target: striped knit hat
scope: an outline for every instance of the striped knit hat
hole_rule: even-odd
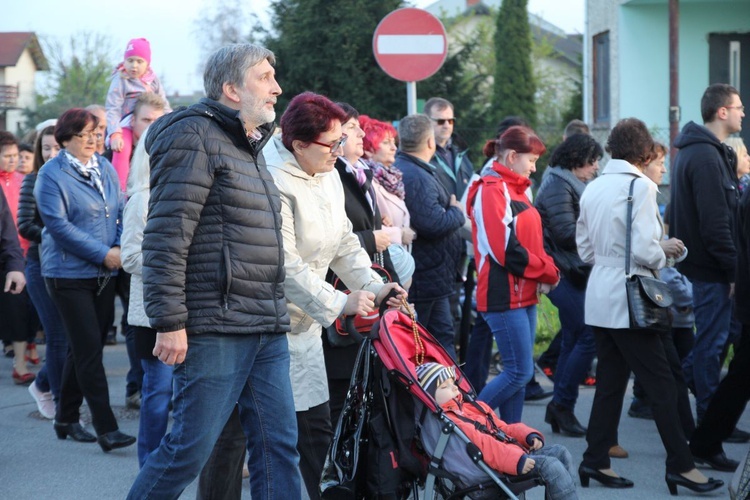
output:
[[[421,387],[432,396],[434,397],[437,387],[445,381],[451,378],[455,378],[455,367],[448,367],[438,363],[433,362],[429,362],[416,367],[416,373]]]

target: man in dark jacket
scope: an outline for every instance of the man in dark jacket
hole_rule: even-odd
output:
[[[176,498],[199,473],[236,405],[249,445],[252,497],[257,498],[300,498],[296,421],[289,374],[289,355],[286,334],[291,329],[283,291],[284,271],[279,195],[260,152],[273,131],[274,105],[281,90],[274,77],[274,55],[264,48],[248,44],[226,46],[213,53],[205,67],[204,82],[207,98],[192,107],[171,113],[153,124],[146,140],[151,163],[151,197],[143,244],[144,305],[151,324],[158,331],[154,355],[167,364],[174,364],[174,422],[170,433],[147,459],[130,492],[128,499]]]
[[[465,222],[465,217],[456,198],[438,180],[435,167],[429,163],[435,152],[435,137],[429,117],[420,114],[406,116],[399,124],[400,150],[393,165],[403,172],[403,180],[406,194],[405,201],[411,217],[411,225],[418,235],[413,244],[412,252],[416,267],[409,296],[413,301],[421,323],[434,335],[451,355],[455,357],[453,320],[450,307],[450,298],[455,292],[455,273],[464,243],[458,231]]]
[[[734,289],[737,256],[736,243],[736,214],[739,196],[736,172],[736,156],[732,149],[722,143],[729,135],[740,131],[744,108],[737,90],[727,84],[715,84],[708,87],[702,98],[701,109],[704,126],[689,121],[675,140],[675,146],[680,149],[673,164],[670,231],[673,236],[682,240],[689,251],[686,259],[678,265],[678,270],[692,282],[696,332],[695,346],[683,363],[686,380],[695,392],[698,418],[700,422],[719,383],[721,368],[721,355],[727,340],[732,312],[731,302]]]

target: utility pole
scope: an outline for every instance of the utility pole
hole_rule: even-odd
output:
[[[669,0],[669,86],[670,102],[669,111],[670,133],[670,162],[674,159],[676,152],[674,142],[679,132],[679,124],[681,115],[679,100],[679,0]]]

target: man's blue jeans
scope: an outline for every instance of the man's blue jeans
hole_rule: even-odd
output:
[[[592,328],[586,325],[584,316],[585,290],[574,287],[566,278],[561,278],[559,285],[547,295],[551,302],[558,308],[562,335],[560,353],[555,373],[553,401],[558,404],[570,410],[574,409],[579,393],[579,385],[590,368],[596,352],[596,346]]]
[[[455,361],[456,357],[455,346],[455,330],[451,308],[451,297],[446,297],[431,301],[415,302],[414,306],[417,314],[417,319],[440,343]]]
[[[481,313],[494,335],[503,363],[503,372],[488,383],[477,397],[493,408],[499,408],[500,418],[508,423],[517,423],[521,421],[526,385],[533,376],[533,350],[536,328],[536,305],[520,309],[515,309],[502,312],[485,312]]]
[[[731,305],[732,301],[729,295],[729,285],[725,283],[709,283],[693,280],[693,300],[696,329],[696,335],[695,344],[692,351],[683,361],[683,370],[688,387],[693,389],[696,399],[696,409],[699,421],[705,412],[711,399],[719,384],[721,372],[721,355],[728,338],[731,320]]]
[[[175,392],[172,430],[165,437],[158,449],[149,455],[127,498],[132,500],[155,499],[161,500],[176,499],[198,475],[211,454],[214,445],[237,403],[240,407],[240,417],[248,442],[251,495],[254,500],[279,499],[299,499],[301,495],[296,417],[289,374],[289,356],[287,338],[284,334],[232,335],[200,334],[188,336],[188,349],[185,361],[175,367],[173,374]]]
[[[144,375],[143,380],[138,439],[137,443],[139,466],[143,466],[149,454],[158,447],[167,430],[169,415],[169,405],[172,395],[172,377],[173,367],[165,364],[157,358],[140,360]]]

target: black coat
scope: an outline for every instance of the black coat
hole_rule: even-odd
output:
[[[539,189],[534,203],[541,217],[546,251],[554,260],[562,275],[578,288],[585,288],[587,280],[591,270],[591,266],[583,262],[578,254],[576,240],[576,226],[578,217],[580,213],[580,196],[585,186],[583,182],[577,179],[571,171],[557,168],[550,168]]]
[[[370,257],[371,261],[375,262],[377,251],[373,231],[381,229],[382,225],[382,218],[372,193],[374,209],[370,204],[363,188],[358,182],[355,176],[346,170],[346,163],[339,158],[336,162],[335,167],[340,176],[344,192],[346,214],[352,225],[352,230],[358,237],[362,246],[367,252]],[[359,344],[341,348],[331,347],[324,331],[323,342],[327,373],[330,379],[350,379],[359,348]],[[387,250],[383,254],[383,266],[391,276],[391,281],[399,281],[399,278],[395,272]],[[329,270],[328,282],[333,282],[334,276]],[[372,171],[367,170],[368,179],[371,180]]]
[[[738,219],[738,255],[737,270],[735,290],[735,299],[737,306],[734,310],[738,320],[745,325],[750,325],[750,307],[746,307],[750,300],[750,189],[746,189],[741,198],[739,206]]]
[[[270,136],[274,124],[261,126],[262,140],[249,141],[237,112],[215,101],[203,98],[198,104],[166,115],[151,125],[146,141],[151,164],[151,187],[148,220],[144,230],[143,260],[144,305],[152,326],[159,331],[172,331],[186,328],[189,333],[249,334],[287,332],[291,327],[282,285],[285,277],[281,229],[280,196],[260,151]]]
[[[670,235],[682,240],[689,251],[685,260],[677,265],[679,271],[691,280],[719,283],[729,283],[735,280],[737,253],[736,247],[737,219],[737,210],[739,198],[738,180],[736,174],[736,155],[731,148],[723,144],[705,127],[690,122],[685,125],[675,141],[675,146],[680,149],[672,164],[672,183],[669,227]]]
[[[0,189],[0,272],[4,282],[5,273],[12,271],[23,271],[25,267],[25,263],[22,249],[21,249],[15,224],[6,198],[2,189]]]
[[[39,261],[39,246],[41,242],[44,224],[38,211],[33,192],[38,174],[34,172],[26,175],[23,180],[21,185],[17,215],[18,227],[18,233],[31,243],[27,252],[27,258],[32,258]]]
[[[410,300],[417,302],[444,298],[452,295],[455,289],[456,273],[460,257],[465,248],[464,242],[459,233],[459,229],[464,225],[465,217],[461,209],[450,205],[450,194],[437,178],[434,166],[424,162],[406,153],[398,152],[394,166],[402,171],[406,195],[405,200],[411,219],[411,225],[417,235],[412,247],[412,252],[415,262],[415,270],[409,294]]]

